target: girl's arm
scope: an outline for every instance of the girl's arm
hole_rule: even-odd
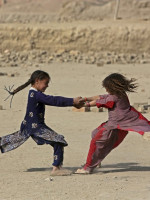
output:
[[[85,101],[84,107],[91,107],[96,106],[96,100],[92,100],[94,101],[86,102]]]
[[[78,101],[81,103],[84,103],[83,107],[89,107],[96,106],[96,102],[98,98],[99,100],[100,96],[99,95],[95,96],[82,98]]]
[[[74,106],[78,106],[82,104],[83,103],[79,102],[79,100],[81,97],[74,98],[70,98],[59,96],[46,95],[40,92],[37,92],[36,98],[38,102],[44,103],[45,105],[56,106],[61,107]]]
[[[85,106],[84,104],[85,107],[97,106],[98,108],[101,107],[109,108],[113,108],[114,105],[116,100],[114,96],[113,95],[105,94],[107,95],[103,95],[91,97],[86,98],[86,97],[80,100],[80,102],[85,102]]]
[[[104,107],[109,109],[113,108],[117,100],[117,97],[113,96],[115,95],[111,95],[107,94],[109,95],[101,95],[99,99],[96,100],[96,105],[99,109],[99,107]]]

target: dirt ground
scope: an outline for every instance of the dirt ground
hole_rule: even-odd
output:
[[[9,106],[9,101],[3,101],[7,96],[4,86],[14,85],[16,87],[26,82],[34,70],[40,69],[48,72],[51,77],[51,83],[45,94],[67,96],[65,97],[90,96],[106,93],[101,84],[102,80],[109,74],[113,72],[118,72],[122,73],[129,78],[136,78],[139,85],[137,93],[128,94],[132,105],[135,103],[150,103],[150,92],[149,88],[150,78],[150,50],[149,46],[150,32],[150,0],[121,1],[119,16],[119,20],[114,21],[113,18],[116,1],[102,0],[67,1],[61,0],[8,0],[5,5],[0,4],[0,99],[0,136],[18,131],[25,114],[29,87],[20,92],[14,97],[11,110]],[[34,141],[30,138],[19,148],[5,154],[0,154],[0,200],[108,200],[150,200],[150,141],[143,140],[142,136],[134,132],[130,132],[122,144],[108,155],[102,163],[102,168],[97,169],[95,173],[90,175],[76,175],[52,177],[50,175],[52,168],[53,150],[49,145],[37,146]],[[47,106],[45,119],[47,125],[59,133],[64,135],[69,145],[65,150],[64,168],[74,171],[85,163],[91,137],[92,130],[108,119],[107,112],[73,112],[71,107],[61,108]],[[144,116],[150,119],[150,113],[144,113]]]
[[[120,146],[109,154],[102,164],[102,168],[97,170],[93,175],[77,175],[54,177],[52,181],[49,181],[52,161],[53,157],[53,151],[51,147],[47,146],[37,146],[30,137],[22,146],[15,150],[5,154],[1,154],[0,159],[0,178],[1,176],[0,188],[1,200],[24,200],[28,199],[33,200],[43,200],[47,199],[54,200],[58,199],[61,200],[69,199],[76,200],[87,200],[94,199],[98,200],[102,198],[105,200],[109,199],[116,200],[138,200],[149,199],[150,195],[150,185],[149,181],[150,169],[150,142],[144,140],[139,134],[130,132],[128,136]],[[13,85],[17,86],[23,83],[28,79],[31,72],[37,69],[41,69],[46,71],[51,75],[52,81],[45,94],[60,95],[69,97],[82,96],[88,96],[106,93],[101,86],[101,82],[105,76],[112,72],[120,72],[129,77],[134,77],[138,79],[139,87],[137,93],[131,94],[129,96],[131,103],[140,102],[148,102],[150,97],[149,86],[149,65],[107,65],[103,67],[97,67],[96,65],[74,64],[64,64],[55,63],[47,65],[42,65],[38,68],[33,66],[26,68],[1,68],[1,72],[6,72],[10,75],[13,71],[19,73],[18,77],[2,76],[0,79],[0,91],[1,95],[0,102],[4,109],[0,111],[0,136],[10,133],[18,130],[25,113],[27,97],[29,87],[15,96],[13,102],[11,110],[8,102],[3,101],[7,95],[3,89],[4,85]],[[70,145],[65,148],[65,156],[64,167],[74,171],[82,165],[85,161],[88,150],[92,130],[107,119],[107,112],[73,112],[71,108],[46,107],[46,124],[58,132],[63,134]],[[143,114],[148,118],[150,119],[150,114]]]

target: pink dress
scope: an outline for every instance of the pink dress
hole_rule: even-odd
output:
[[[128,131],[132,131],[137,132],[142,135],[146,132],[150,132],[150,121],[149,121],[139,112],[131,106],[127,96],[120,98],[114,95],[107,94],[105,95],[100,95],[100,97],[96,102],[97,107],[103,107],[108,108],[108,121],[102,124],[92,132],[92,139],[90,145],[89,153],[88,154],[86,163],[84,167],[85,170],[89,170],[90,172],[107,156],[110,151],[116,147],[121,143],[128,133]]]

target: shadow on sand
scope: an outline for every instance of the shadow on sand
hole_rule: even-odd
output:
[[[138,163],[131,162],[133,163],[120,163],[107,165],[103,165],[102,168],[102,172],[105,173],[111,173],[124,172],[128,172],[135,171],[139,172],[150,171],[150,166],[142,166]],[[110,168],[109,169],[109,170],[106,169]]]
[[[94,174],[101,173],[111,173],[124,172],[135,171],[139,172],[150,171],[150,166],[140,166],[139,163],[135,163],[134,162],[130,163],[121,163],[106,165],[102,165],[102,167],[98,169],[94,172]],[[48,168],[31,168],[26,170],[25,172],[38,172],[51,171],[52,169],[52,167]],[[70,170],[74,173],[78,168],[81,168],[79,167],[63,167],[66,169]],[[107,170],[108,169],[110,170]]]
[[[42,172],[47,171],[51,171],[52,169],[52,167],[48,168],[31,168],[26,170],[25,172],[41,172],[44,171]],[[64,167],[65,169],[70,170],[73,172],[77,170],[79,167]]]

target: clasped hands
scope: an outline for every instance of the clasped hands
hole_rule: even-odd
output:
[[[84,106],[85,102],[85,99],[81,97],[77,97],[73,99],[73,106],[77,108],[78,109],[79,109]]]

